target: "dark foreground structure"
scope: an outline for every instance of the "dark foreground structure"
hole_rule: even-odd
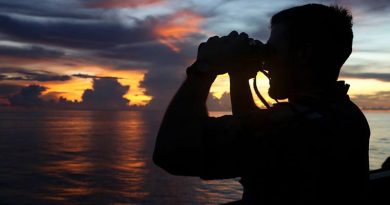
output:
[[[371,171],[370,172],[369,179],[370,177],[369,186],[369,204],[376,205],[385,205],[390,204],[389,190],[390,186],[390,157],[388,157],[386,161],[383,163],[382,168],[377,170]]]
[[[381,169],[370,171],[369,178],[369,187],[368,200],[368,204],[373,205],[386,205],[390,204],[390,198],[388,194],[388,192],[390,185],[390,168],[388,164],[386,163],[390,163],[390,156],[383,165]],[[222,205],[238,205],[243,204],[242,200],[231,202]]]

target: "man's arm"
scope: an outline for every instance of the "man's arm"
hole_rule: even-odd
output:
[[[201,167],[202,149],[201,145],[202,131],[202,123],[208,116],[206,106],[206,102],[209,90],[217,75],[210,75],[198,76],[192,75],[187,78],[178,91],[172,100],[166,112],[158,134],[153,159],[156,164],[172,174],[179,175],[199,176]]]
[[[234,31],[227,37],[220,38],[216,36],[209,38],[207,42],[199,45],[198,51],[197,62],[203,62],[190,67],[204,74],[202,75],[189,75],[172,100],[167,110],[160,128],[153,157],[155,163],[169,172],[176,175],[197,176],[201,176],[207,168],[206,174],[211,172],[217,169],[215,177],[235,176],[237,166],[232,158],[241,152],[232,152],[233,148],[237,146],[236,140],[240,134],[241,130],[239,121],[231,116],[220,118],[212,118],[208,117],[206,106],[206,100],[211,86],[217,75],[225,73],[240,66],[247,58],[246,53],[249,49],[248,44],[249,39],[246,37],[240,40],[237,39],[238,34]],[[250,94],[248,80],[246,80],[247,91],[244,95]],[[239,93],[240,86],[233,92],[238,94],[238,98],[243,97]],[[240,105],[240,107],[246,107],[248,101]],[[213,158],[216,163],[212,164],[208,163]],[[220,154],[229,154],[230,157]],[[229,172],[227,175],[222,172]],[[205,64],[208,66],[200,66]]]

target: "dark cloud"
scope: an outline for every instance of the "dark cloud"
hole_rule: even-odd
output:
[[[80,78],[89,79],[100,79],[105,78],[118,79],[122,79],[122,78],[111,76],[100,76],[85,74],[79,73],[77,74],[72,74],[71,76]]]
[[[184,74],[185,68],[181,68],[182,72],[178,73],[179,68],[175,67],[166,67],[168,68],[161,67],[160,70],[155,70],[146,74],[143,81],[140,82],[140,86],[146,88],[145,94],[153,97],[149,104],[147,105],[149,109],[156,110],[164,110],[167,106],[170,101],[184,79]]]
[[[23,87],[21,90],[18,94],[12,96],[8,99],[11,104],[12,105],[17,106],[32,107],[39,106],[43,106],[44,102],[40,97],[43,91],[44,91],[48,88],[38,85],[30,85],[26,87]]]
[[[342,75],[344,73],[352,73],[361,72],[368,68],[369,66],[370,68],[370,64],[368,63],[361,63],[359,64],[355,64],[351,65],[345,64],[342,66],[340,75]]]
[[[79,73],[77,74],[72,74],[72,76],[82,78],[90,78],[93,79],[98,77],[94,75],[92,75]]]
[[[95,109],[108,109],[113,110],[120,109],[124,109],[128,108],[129,100],[123,97],[128,91],[130,87],[128,86],[124,86],[119,83],[117,79],[109,78],[102,78],[98,79],[93,79],[93,88],[85,90],[82,96],[82,104],[88,108]]]
[[[253,34],[253,38],[251,35],[252,38],[259,40],[263,43],[265,44],[267,41],[270,34],[269,23],[268,24],[264,23],[265,24],[259,25],[258,31],[257,29]]]
[[[51,49],[47,49],[39,46],[27,46],[23,47],[5,46],[0,46],[0,56],[3,57],[20,58],[25,59],[27,58],[35,60],[40,59],[55,59],[64,56],[64,52],[56,50]]]
[[[340,77],[351,78],[368,79],[374,79],[385,82],[390,82],[390,74],[388,73],[354,73],[342,72],[340,76]]]
[[[59,92],[52,91],[48,92],[42,95],[41,98],[46,101],[51,101],[53,102],[58,101],[59,97],[65,94],[67,92]]]
[[[144,78],[140,83],[140,87],[146,88],[146,95],[154,96],[148,105],[148,109],[161,110],[165,109],[176,91],[185,78],[185,70],[196,58],[197,44],[187,42],[182,42],[177,44],[181,48],[181,52],[175,52],[162,45],[151,45],[144,47],[140,47],[136,54],[139,55],[138,57],[146,61],[150,62],[150,66]],[[201,43],[202,36],[193,36],[197,39],[195,42]]]
[[[23,86],[12,84],[0,84],[0,98],[3,97],[8,97],[15,94],[20,91]]]
[[[149,18],[144,21],[134,21],[135,25],[132,27],[126,26],[117,21],[108,21],[104,19],[100,21],[88,21],[84,22],[74,21],[34,21],[26,19],[20,19],[5,15],[0,15],[0,32],[7,35],[9,39],[13,40],[59,46],[70,48],[102,49],[130,43],[150,41],[154,39],[151,29],[153,24],[153,19]]]
[[[85,3],[86,6],[94,8],[136,8],[145,6],[149,6],[152,4],[160,3],[166,1],[164,0],[133,0],[129,1],[117,0],[88,0],[87,3]]]
[[[120,59],[124,60],[135,59],[140,62],[147,62],[147,64],[141,66],[150,69],[158,69],[162,67],[171,66],[186,65],[190,59],[194,59],[196,56],[197,45],[193,43],[195,41],[200,43],[202,39],[206,38],[202,35],[198,35],[193,37],[194,41],[188,40],[184,42],[178,44],[182,50],[180,52],[176,52],[167,47],[167,46],[157,42],[152,42],[145,44],[128,45],[123,46],[99,51],[96,53],[98,56],[110,59]]]
[[[67,75],[61,75],[53,73],[48,71],[38,70],[32,70],[24,68],[4,67],[0,68],[0,81],[3,80],[24,81],[37,81],[41,82],[56,81],[66,81],[71,79],[71,77]]]
[[[70,101],[60,95],[64,94],[60,92],[49,92],[44,95],[41,94],[48,89],[47,88],[39,85],[30,85],[22,88],[11,85],[0,84],[0,101],[2,102],[4,98],[8,96],[8,101],[11,106],[36,107],[62,109],[71,109],[94,110],[127,110],[135,108],[128,105],[129,100],[123,97],[128,92],[130,87],[119,83],[117,79],[113,78],[94,78],[92,89],[86,89],[83,94],[81,102],[75,101]]]
[[[96,15],[96,19],[88,20],[76,20],[72,21],[47,17],[46,19],[24,18],[17,17],[8,13],[0,14],[0,33],[5,34],[9,40],[68,48],[74,49],[85,54],[84,59],[105,64],[110,64],[104,59],[109,59],[113,68],[126,69],[130,68],[122,65],[132,65],[131,67],[145,68],[148,65],[154,64],[159,66],[164,65],[181,63],[177,61],[186,61],[189,53],[191,57],[200,41],[206,39],[206,35],[195,32],[191,33],[183,38],[177,39],[167,39],[173,42],[181,51],[175,52],[162,43],[156,33],[156,26],[163,27],[167,22],[176,21],[176,13],[156,16],[149,16],[141,20],[129,15],[125,24],[120,20],[109,15]],[[7,3],[16,8],[19,6],[28,8],[35,9],[35,6],[25,3],[16,2],[15,4]],[[188,15],[198,15],[188,9],[177,13],[190,13]],[[101,2],[114,2],[112,1],[88,1],[87,4]],[[89,11],[89,9],[79,10],[80,13]],[[80,48],[87,49],[92,52],[88,53]],[[85,5],[81,3],[77,6]]]
[[[83,55],[82,59],[102,65],[107,65],[115,69],[146,69],[147,73],[141,85],[153,96],[151,107],[157,102],[168,102],[184,78],[183,72],[196,56],[196,48],[201,41],[206,39],[206,35],[195,32],[189,33],[179,38],[167,39],[181,51],[174,51],[160,41],[155,29],[158,25],[162,28],[169,21],[176,21],[176,13],[147,17],[142,20],[129,16],[126,25],[117,18],[107,17],[107,15],[98,15],[87,9],[78,11],[87,13],[95,18],[84,18],[69,14],[69,20],[66,14],[62,13],[59,19],[57,14],[50,18],[51,12],[46,13],[48,21],[42,19],[19,17],[9,13],[26,13],[29,8],[33,12],[27,15],[33,15],[46,16],[41,13],[51,6],[45,6],[41,9],[27,3],[18,2],[14,4],[8,2],[7,6],[9,12],[0,13],[0,33],[5,34],[7,38],[11,40],[73,49]],[[102,76],[91,76],[83,74],[76,74],[72,77],[89,78],[94,79]],[[81,5],[87,6],[98,1],[88,1],[73,5],[73,9]],[[187,13],[191,17],[197,15],[188,9],[180,13]],[[21,5],[21,10],[17,11],[17,5]],[[165,103],[158,103],[155,105],[160,106]],[[116,3],[112,1],[104,1],[110,3]],[[158,84],[159,81],[164,85]],[[16,80],[21,78],[12,78]]]
[[[97,14],[101,12],[97,11],[82,9],[82,4],[75,1],[63,1],[41,0],[31,0],[27,1],[23,0],[11,0],[13,1],[5,0],[0,0],[0,13],[9,13],[21,15],[41,17],[59,18],[82,19],[92,19],[96,18]],[[86,1],[88,0],[81,0]]]
[[[150,65],[144,79],[140,82],[140,86],[146,89],[146,94],[154,97],[147,106],[150,109],[162,110],[166,108],[174,94],[177,90],[185,78],[185,70],[196,58],[197,47],[205,37],[204,35],[191,35],[187,38],[191,40],[184,40],[175,44],[180,48],[180,52],[175,52],[160,44],[152,44],[144,46],[141,46],[135,50],[134,57],[150,63]]]

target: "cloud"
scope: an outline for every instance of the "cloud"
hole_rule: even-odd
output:
[[[354,73],[342,72],[340,76],[340,77],[351,78],[368,79],[374,79],[385,82],[390,82],[390,74],[388,73]]]
[[[79,73],[77,74],[72,74],[72,76],[82,78],[90,78],[93,79],[98,77],[94,75],[92,75]]]
[[[8,97],[15,94],[20,91],[23,86],[12,84],[0,84],[0,98],[3,97]]]
[[[0,33],[5,34],[7,40],[70,49],[77,52],[73,55],[66,55],[69,59],[74,58],[95,63],[116,69],[146,69],[147,73],[141,85],[149,93],[154,93],[153,100],[168,101],[184,78],[183,72],[195,57],[197,45],[206,38],[206,34],[202,33],[201,25],[204,19],[201,14],[188,8],[148,17],[142,19],[136,18],[130,13],[126,15],[111,15],[110,9],[121,6],[123,1],[87,1],[87,3],[73,4],[69,6],[80,13],[80,19],[70,11],[68,16],[64,11],[60,17],[48,11],[45,18],[29,18],[24,11],[23,15],[16,15],[18,6],[25,11],[30,10],[35,12],[27,15],[33,15],[45,16],[46,8],[53,7],[53,2],[41,9],[28,3],[18,1],[14,4],[10,3],[7,5],[11,12],[0,12]],[[131,1],[128,6],[140,6],[145,3],[152,5],[154,1],[146,2]],[[100,9],[96,7],[87,7],[94,4],[99,5],[109,10],[101,10],[99,15],[94,11],[86,11]],[[76,74],[72,77],[89,78],[96,77]],[[85,10],[78,10],[81,5],[87,6]],[[164,86],[156,84],[156,82],[164,82]],[[167,90],[160,90],[163,86]],[[16,80],[21,78],[12,78]]]
[[[37,81],[41,82],[56,81],[66,81],[71,79],[71,77],[67,75],[61,75],[53,73],[48,71],[38,70],[34,70],[23,68],[5,67],[1,67],[0,70],[0,81],[2,80],[15,81]]]
[[[140,83],[140,87],[146,88],[145,94],[153,97],[151,101],[147,105],[148,109],[157,110],[164,110],[167,106],[175,93],[184,79],[184,70],[185,72],[184,65],[181,69],[176,66],[174,67],[162,67],[158,70],[156,69],[151,72],[148,72]],[[183,72],[177,72],[181,70]]]
[[[119,83],[117,79],[109,78],[101,78],[99,79],[93,79],[93,88],[85,90],[82,96],[82,104],[88,108],[95,109],[108,109],[113,110],[120,109],[124,109],[128,108],[129,100],[123,97],[129,90],[130,86],[124,86]]]
[[[21,10],[30,10],[34,11],[40,8],[33,4],[20,1],[16,1],[16,3],[0,3],[9,8],[4,12],[0,12],[0,32],[7,35],[8,38],[12,40],[60,46],[70,48],[105,49],[114,47],[153,41],[157,40],[174,49],[180,49],[171,42],[181,40],[192,33],[200,33],[200,24],[203,20],[202,15],[189,9],[182,9],[168,13],[153,16],[149,15],[143,19],[136,18],[130,13],[116,13],[111,10],[81,9],[82,4],[95,4],[120,5],[124,4],[135,5],[152,4],[165,1],[160,0],[132,1],[102,0],[87,1],[87,3],[72,4],[60,3],[62,1],[56,1],[59,6],[67,5],[66,12],[72,13],[75,9],[79,14],[88,13],[94,17],[86,19],[82,17],[73,19],[68,19],[67,17],[59,18],[55,15],[49,16],[55,8],[56,3],[48,2],[40,12],[49,14],[43,18],[37,18],[33,14],[32,16],[14,15]]]
[[[18,94],[12,96],[8,99],[11,104],[11,105],[18,106],[31,107],[42,106],[44,105],[44,101],[40,98],[41,94],[48,88],[38,85],[30,85],[22,88]]]
[[[369,0],[371,1],[363,0],[352,0],[354,1],[346,0],[322,0],[318,2],[314,2],[311,0],[299,0],[301,1],[296,1],[296,5],[300,5],[312,3],[318,3],[327,5],[331,5],[335,4],[343,6],[349,8],[358,8],[366,10],[368,12],[377,12],[386,11],[390,6],[390,4],[388,0]]]
[[[53,91],[49,91],[42,95],[41,96],[42,99],[49,102],[53,102],[53,103],[57,101],[58,101],[59,98],[67,92],[59,92]]]
[[[71,0],[67,1],[38,0],[31,0],[27,1],[23,0],[14,0],[10,1],[6,0],[2,0],[0,3],[0,13],[9,13],[21,15],[32,16],[44,17],[59,18],[66,18],[85,19],[89,19],[93,16],[90,11],[80,11],[81,4]],[[67,7],[69,9],[63,9]]]
[[[27,46],[21,47],[9,46],[1,45],[0,48],[0,57],[5,58],[15,58],[22,59],[29,58],[35,60],[45,59],[48,60],[56,59],[61,57],[64,56],[64,52],[52,49],[48,49],[38,46]]]
[[[137,8],[141,7],[150,6],[158,4],[160,4],[165,1],[159,0],[96,0],[94,1],[88,2],[87,6],[94,8]]]
[[[74,58],[101,64],[120,69],[143,68],[152,69],[147,65],[176,64],[179,62],[187,60],[188,48],[192,48],[190,54],[194,53],[197,46],[201,40],[205,40],[206,36],[201,30],[200,25],[203,19],[201,15],[188,9],[184,9],[173,13],[157,16],[149,16],[142,20],[130,16],[125,19],[127,24],[116,18],[104,16],[98,16],[92,20],[73,21],[53,19],[49,21],[45,19],[25,18],[16,17],[12,15],[0,14],[0,32],[4,34],[6,39],[14,41],[60,47],[74,50],[74,55],[66,55],[69,59]],[[130,67],[122,66],[127,64],[132,66]],[[128,22],[132,22],[132,25],[128,25]],[[27,54],[25,58],[29,58]]]
[[[98,79],[105,78],[118,79],[122,79],[118,77],[106,76],[100,76],[85,74],[79,73],[77,74],[72,74],[71,76],[80,78],[91,79]]]
[[[365,10],[367,11],[365,12],[385,12],[390,8],[390,4],[388,0],[372,0],[368,1],[364,0],[357,0],[351,1],[343,0],[345,1],[340,1],[342,5],[352,6],[359,7]]]
[[[112,47],[118,45],[129,43],[141,42],[153,40],[153,36],[150,28],[153,21],[151,18],[144,21],[135,21],[135,26],[131,27],[126,26],[117,21],[111,21],[108,19],[103,19],[76,21],[69,21],[59,20],[55,21],[39,20],[31,20],[28,18],[20,18],[4,15],[0,15],[0,32],[6,35],[8,39],[18,41],[34,43],[40,43],[44,45],[53,45],[68,48],[101,49]]]
[[[171,49],[165,45],[157,42],[153,42],[145,44],[137,45],[130,45],[107,49],[99,51],[96,54],[101,57],[109,59],[130,60],[136,60],[139,62],[139,66],[145,68],[149,70],[161,70],[170,67],[174,67],[182,69],[192,60],[196,57],[196,53],[197,45],[193,44],[190,39],[188,42],[176,42],[175,45],[180,47],[180,52],[176,52]],[[200,42],[204,37],[199,35],[190,37],[196,42]]]
[[[4,105],[6,106],[10,104],[9,100],[8,100],[10,96],[12,96],[16,94],[21,90],[23,86],[18,85],[14,84],[0,84],[0,106],[3,105]]]
[[[198,33],[200,30],[199,26],[201,19],[199,15],[187,10],[182,10],[172,15],[163,17],[158,20],[154,30],[156,37],[158,41],[125,45],[117,47],[102,50],[97,53],[98,56],[110,59],[136,59],[141,62],[147,62],[147,64],[141,66],[148,70],[144,78],[140,83],[140,86],[146,89],[146,95],[154,96],[148,105],[149,109],[163,109],[165,108],[185,77],[184,72],[187,66],[191,64],[196,57],[197,46],[201,41],[206,39],[206,35],[202,33]],[[193,23],[195,27],[187,29],[186,24],[187,20]],[[163,27],[166,21],[167,28]]]
[[[176,52],[180,52],[180,48],[174,43],[178,41],[181,41],[191,34],[194,33],[201,33],[200,25],[203,21],[203,17],[199,14],[193,11],[189,10],[181,10],[169,16],[163,21],[162,21],[154,27],[154,32],[156,35],[159,42],[167,46],[171,49]]]
[[[226,92],[224,92],[220,98],[215,97],[213,94],[214,93],[209,93],[209,95],[207,101],[207,106],[208,110],[213,111],[231,111],[231,104],[230,93]]]
[[[0,84],[0,98],[4,98],[8,96],[8,101],[11,106],[34,107],[50,108],[71,109],[94,110],[127,110],[135,108],[128,105],[130,101],[123,97],[129,90],[129,86],[120,84],[116,78],[93,78],[93,84],[92,89],[85,89],[82,96],[82,101],[70,101],[60,95],[64,93],[56,92],[49,92],[43,95],[43,92],[47,90],[46,87],[35,84],[20,88],[13,85]]]
[[[390,109],[390,91],[382,91],[369,95],[355,95],[351,97],[352,101],[354,102],[360,107],[364,109]]]

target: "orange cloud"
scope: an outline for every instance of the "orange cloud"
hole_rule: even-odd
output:
[[[167,46],[171,49],[176,52],[180,51],[179,47],[175,45],[175,42],[183,40],[187,36],[192,33],[196,33],[201,32],[200,25],[202,23],[203,17],[195,12],[188,10],[181,10],[169,18],[163,24],[157,25],[154,31],[160,43],[161,43]]]
[[[146,105],[150,101],[152,97],[145,94],[145,89],[140,87],[139,84],[143,79],[146,71],[139,70],[123,71],[107,70],[107,68],[99,72],[89,73],[89,74],[97,76],[109,76],[118,77],[118,81],[123,85],[129,85],[130,87],[129,91],[123,96],[131,101],[128,105]],[[90,89],[92,86],[92,79],[88,78],[81,78],[73,77],[72,80],[64,82],[55,82],[39,83],[48,88],[43,94],[45,95],[49,93],[58,93],[57,96],[61,96],[66,98],[69,100],[76,100],[80,101],[83,93],[85,89]],[[84,71],[78,71],[82,73]]]
[[[137,70],[133,71],[117,71],[106,73],[120,78],[118,81],[123,85],[130,85],[130,89],[128,93],[124,95],[124,97],[130,100],[130,105],[146,105],[152,98],[151,96],[145,95],[145,88],[141,88],[140,86],[140,82],[144,79],[146,72],[142,70]]]
[[[145,94],[145,88],[140,87],[140,83],[144,78],[146,71],[142,69],[124,70],[115,70],[109,67],[105,67],[96,65],[87,65],[75,65],[74,67],[58,66],[54,65],[50,68],[54,71],[59,70],[67,70],[66,73],[62,73],[60,74],[71,76],[80,73],[95,76],[106,76],[117,77],[119,82],[123,85],[129,85],[130,87],[129,91],[123,96],[131,101],[128,105],[135,105],[142,106],[148,104],[152,97]],[[82,78],[73,76],[70,80],[64,81],[49,81],[47,82],[29,81],[18,80],[20,81],[4,80],[1,83],[18,85],[23,86],[27,86],[31,84],[38,84],[47,88],[47,90],[42,93],[42,97],[47,100],[50,99],[57,99],[61,96],[71,101],[76,100],[81,101],[81,97],[84,91],[92,88],[92,78]],[[6,99],[0,99],[0,104],[6,104]]]
[[[92,4],[91,7],[104,8],[135,8],[160,4],[165,1],[161,0],[102,0],[104,1],[100,1],[97,3]]]

